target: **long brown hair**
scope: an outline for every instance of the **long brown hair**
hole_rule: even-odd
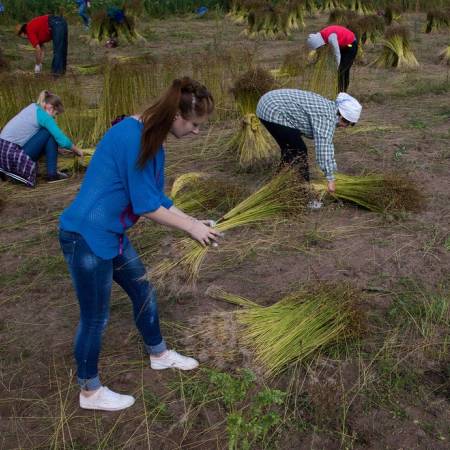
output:
[[[170,130],[177,113],[180,113],[183,118],[188,120],[194,117],[203,117],[212,113],[214,109],[214,101],[212,96],[205,86],[187,76],[180,79],[175,79],[170,87],[158,101],[146,109],[141,117],[144,125],[141,141],[141,147],[138,162],[138,167],[143,168],[147,162],[155,156],[158,150],[166,138]]]

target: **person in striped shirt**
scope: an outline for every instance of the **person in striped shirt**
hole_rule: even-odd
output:
[[[325,45],[329,44],[333,50],[338,68],[338,81],[339,91],[346,92],[348,88],[350,80],[350,69],[356,57],[358,49],[358,41],[356,36],[352,31],[345,27],[338,25],[331,25],[321,30],[317,33],[310,34],[307,40],[307,44],[311,49],[315,50]]]
[[[361,113],[362,107],[356,99],[345,93],[339,93],[335,101],[329,100],[313,92],[293,89],[276,89],[268,92],[261,97],[257,106],[256,114],[266,128],[280,146],[282,163],[297,166],[301,176],[309,182],[309,173],[307,148],[301,136],[314,140],[316,155],[316,160],[328,181],[328,191],[335,192],[335,181],[334,173],[337,169],[334,153],[333,137],[336,128],[352,126],[358,121]]]

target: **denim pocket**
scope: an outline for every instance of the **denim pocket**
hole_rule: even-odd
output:
[[[72,264],[74,256],[77,240],[73,235],[73,233],[68,233],[61,231],[59,236],[60,246],[67,264],[70,266]]]

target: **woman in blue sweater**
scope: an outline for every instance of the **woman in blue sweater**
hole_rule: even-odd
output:
[[[206,225],[207,221],[199,221],[178,210],[164,193],[164,149],[162,145],[169,133],[178,138],[199,133],[199,127],[214,110],[213,98],[206,88],[187,77],[175,80],[162,98],[139,115],[126,118],[108,130],[98,145],[77,196],[71,205],[62,214],[60,224],[60,244],[70,271],[80,306],[80,320],[75,341],[75,353],[78,381],[81,387],[80,404],[81,408],[111,411],[127,408],[134,403],[134,397],[113,392],[101,384],[98,372],[98,363],[102,333],[108,321],[110,296],[113,279],[124,289],[132,301],[135,322],[150,356],[150,367],[156,370],[170,368],[190,370],[198,366],[197,361],[168,349],[160,331],[155,289],[145,278],[146,270],[134,248],[124,233],[141,217],[184,231],[204,246],[218,239],[218,232]]]
[[[15,144],[18,147],[33,161],[38,161],[41,155],[45,153],[47,169],[47,179],[49,182],[58,181],[67,178],[67,175],[57,171],[57,165],[58,147],[71,151],[80,156],[83,155],[82,151],[72,143],[72,141],[62,132],[55,121],[55,117],[63,112],[64,108],[60,98],[56,95],[48,91],[42,91],[36,103],[31,104],[22,110],[5,125],[0,134],[0,138],[3,142]]]

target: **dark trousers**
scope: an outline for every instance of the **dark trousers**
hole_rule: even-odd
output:
[[[307,148],[301,136],[299,130],[260,119],[260,120],[275,140],[279,146],[281,151],[281,162],[286,165],[295,166],[298,170],[301,176],[305,181],[309,182],[309,173]]]
[[[356,39],[353,43],[351,47],[340,47],[341,59],[338,71],[338,78],[339,92],[346,92],[348,88],[350,80],[350,69],[356,57],[358,49],[358,40]]]
[[[62,75],[66,72],[68,41],[68,32],[67,23],[63,17],[57,16],[49,16],[49,26],[52,32],[53,50],[52,73],[56,75]]]
[[[30,138],[22,148],[25,153],[34,161],[38,161],[41,155],[45,153],[47,172],[47,176],[57,175],[57,162],[58,152],[57,154],[58,147],[57,142],[47,129],[42,127],[35,135]]]

